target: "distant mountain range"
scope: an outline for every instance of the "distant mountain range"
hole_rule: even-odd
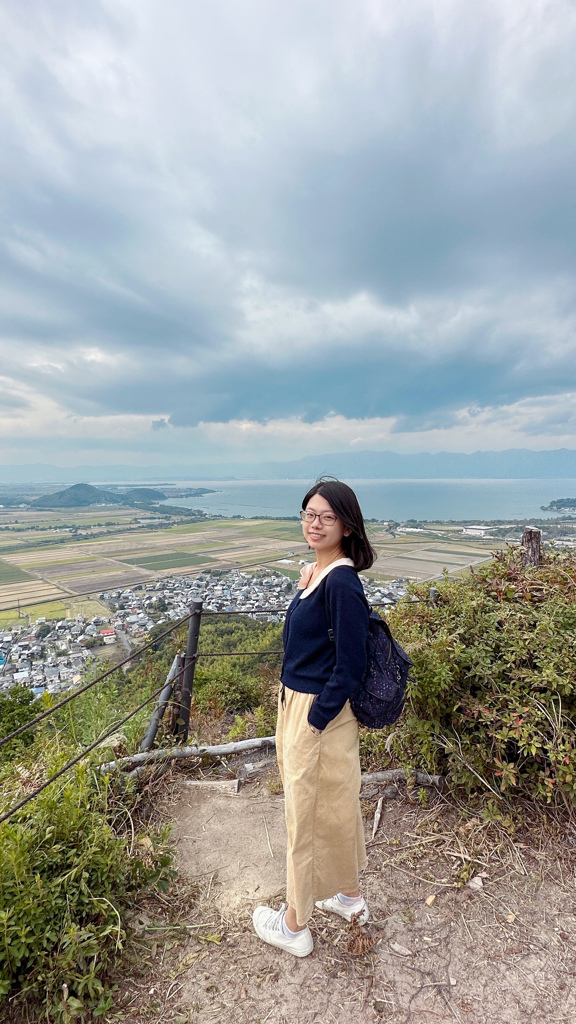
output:
[[[230,463],[203,465],[150,465],[143,467],[113,465],[64,467],[43,464],[13,465],[0,466],[0,484],[65,483],[82,479],[102,483],[154,481],[159,484],[180,480],[267,479],[297,479],[312,480],[325,473],[348,479],[488,479],[493,478],[576,479],[576,450],[564,449],[536,451],[526,449],[511,449],[503,451],[480,451],[469,454],[444,452],[438,453],[420,453],[404,455],[387,451],[363,451],[314,455],[286,462]]]
[[[420,453],[404,455],[392,452],[359,451],[352,453],[340,453],[311,456],[285,463],[271,462],[259,465],[237,466],[235,475],[240,478],[261,474],[262,478],[313,478],[322,474],[330,474],[349,479],[390,479],[539,478],[576,478],[576,451],[565,449],[550,451],[534,451],[523,449],[512,449],[500,452],[481,451],[470,454],[454,453]]]

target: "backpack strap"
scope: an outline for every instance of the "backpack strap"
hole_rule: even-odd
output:
[[[335,641],[334,633],[332,628],[330,611],[327,592],[326,582],[325,580],[324,598],[325,610],[328,626],[328,635],[329,639],[333,644]],[[385,629],[391,641],[392,639],[392,635],[388,624],[385,619],[381,619]],[[369,615],[374,614],[372,607],[368,605],[366,600],[366,605],[368,609]]]
[[[331,616],[328,601],[327,589],[325,584],[324,589],[324,598],[325,610],[328,626],[328,635],[330,642],[334,643],[335,639],[334,634],[331,623]]]

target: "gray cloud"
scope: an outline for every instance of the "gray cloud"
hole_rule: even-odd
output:
[[[438,10],[427,0],[372,4],[338,0],[285,4],[217,2],[200,10],[179,0],[112,7],[85,0],[79,5],[6,4],[2,16],[4,85],[13,99],[0,116],[4,144],[0,325],[6,373],[75,414],[149,414],[155,431],[207,421],[298,415],[311,422],[333,412],[352,418],[398,416],[398,431],[444,428],[463,405],[495,406],[576,387],[573,335],[576,301],[573,287],[575,218],[573,196],[576,21],[570,3],[552,0],[541,9],[487,3],[480,9],[459,0]],[[342,304],[361,293],[395,312],[369,328],[351,314],[345,330],[338,327]],[[248,278],[259,282],[258,316],[250,320],[243,298]],[[319,320],[317,310],[341,304]],[[544,297],[526,313],[536,293]]]

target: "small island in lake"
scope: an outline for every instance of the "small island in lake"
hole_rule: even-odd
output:
[[[167,497],[172,498],[181,498],[196,497],[208,494],[218,493],[214,489],[203,487],[197,487],[195,488],[165,488],[167,493]]]
[[[548,506],[541,506],[541,511],[564,513],[576,513],[576,498],[559,498],[551,501]]]

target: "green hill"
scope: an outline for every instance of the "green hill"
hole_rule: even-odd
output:
[[[131,505],[136,502],[151,502],[164,500],[167,494],[154,488],[137,487],[123,493],[109,491],[87,484],[83,483],[70,486],[64,490],[48,495],[44,495],[30,502],[30,507],[42,509],[69,508],[77,508],[104,504]]]
[[[127,497],[101,489],[85,483],[75,485],[50,495],[45,495],[29,503],[31,508],[53,509],[58,508],[75,508],[84,507],[96,504],[124,504]]]
[[[122,494],[120,499],[125,503],[155,501],[163,500],[167,497],[165,493],[157,489],[141,487],[136,487]]]

